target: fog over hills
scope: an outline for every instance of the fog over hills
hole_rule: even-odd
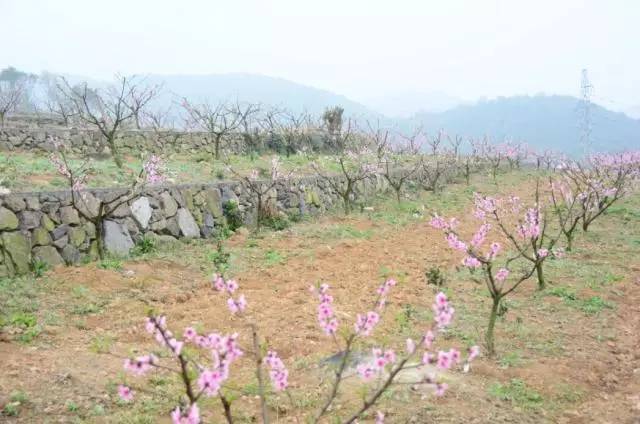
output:
[[[164,98],[166,102],[171,97],[186,98],[193,102],[206,101],[216,102],[221,101],[236,101],[256,103],[283,107],[296,112],[306,111],[315,115],[319,115],[328,107],[340,104],[350,116],[364,119],[383,118],[382,114],[344,96],[280,78],[253,74],[237,73],[227,74],[195,75],[150,75],[147,80],[153,83],[162,84],[165,92]]]
[[[244,73],[202,75],[147,75],[146,83],[163,85],[163,94],[154,104],[165,108],[173,104],[178,112],[177,102],[184,97],[193,102],[208,101],[212,102],[225,101],[250,102],[278,106],[297,112],[305,111],[318,116],[328,107],[338,105],[344,107],[346,116],[355,118],[360,121],[375,120],[388,127],[394,127],[409,131],[418,126],[432,134],[442,129],[451,134],[460,134],[466,137],[480,137],[487,135],[495,140],[512,139],[525,141],[539,149],[549,148],[575,154],[580,151],[579,141],[580,137],[578,105],[579,99],[568,96],[547,95],[500,97],[496,99],[463,104],[460,100],[442,93],[407,92],[375,97],[374,93],[365,104],[350,99],[345,96],[280,78]],[[626,114],[612,111],[596,104],[592,104],[592,138],[594,150],[620,150],[640,147],[640,120],[631,118],[632,110]],[[102,86],[108,83],[103,81],[89,80],[91,86]],[[74,83],[82,81],[82,77],[74,76],[69,79]]]
[[[499,140],[506,138],[525,141],[537,149],[553,149],[570,153],[578,153],[581,149],[579,143],[580,137],[578,99],[570,96],[524,96],[504,97],[488,101],[482,101],[472,105],[463,105],[441,113],[433,113],[419,114],[411,119],[412,124],[422,124],[425,130],[433,132],[441,128],[450,133],[461,134],[465,136],[480,136],[484,134]],[[614,112],[596,104],[591,105],[592,145],[595,150],[609,150],[636,149],[640,147],[640,120],[635,120],[622,113]]]

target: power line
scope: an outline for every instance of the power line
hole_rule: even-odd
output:
[[[589,151],[592,145],[592,113],[591,109],[592,103],[593,86],[589,81],[587,68],[582,70],[581,85],[581,98],[579,108],[579,115],[580,123],[579,121],[580,137],[579,141],[585,155]]]

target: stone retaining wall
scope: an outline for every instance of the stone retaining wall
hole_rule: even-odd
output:
[[[101,202],[110,202],[126,194],[124,189],[98,189],[82,191],[85,201],[74,206],[70,191],[0,194],[0,278],[29,272],[33,264],[39,260],[51,266],[76,263],[98,258],[97,227],[83,216],[97,209]],[[238,182],[220,182],[218,183],[147,187],[136,197],[121,205],[102,221],[104,246],[109,253],[125,255],[144,237],[153,238],[159,244],[175,243],[180,239],[213,237],[226,221],[223,211],[223,203],[231,201],[236,203],[245,223],[254,222],[255,202],[248,189]],[[280,212],[290,215],[317,214],[335,206],[341,206],[341,199],[324,180],[315,177],[305,177],[278,184],[269,194],[269,198]],[[388,187],[380,176],[362,183],[358,190],[362,197],[385,191]],[[80,205],[83,213],[78,213]]]
[[[65,145],[74,153],[95,154],[103,153],[104,144],[101,134],[96,130],[51,126],[39,127],[17,126],[0,127],[0,150],[9,151],[13,150],[40,151],[49,152],[53,150],[53,139]],[[128,130],[121,132],[116,140],[116,144],[123,153],[130,153],[137,154],[143,151],[156,153],[179,152],[184,153],[201,152],[212,148],[212,143],[209,139],[209,134],[202,132]],[[234,134],[230,140],[225,140],[224,145],[225,150],[238,153],[243,151],[245,144],[241,134]]]

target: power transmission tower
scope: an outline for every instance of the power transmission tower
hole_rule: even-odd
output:
[[[587,154],[591,147],[592,143],[592,129],[591,102],[591,98],[593,91],[593,86],[589,81],[587,68],[582,70],[581,85],[581,99],[579,109],[580,120],[579,124],[580,128],[580,143],[583,149],[583,153]]]

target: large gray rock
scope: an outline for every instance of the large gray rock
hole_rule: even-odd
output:
[[[14,272],[18,274],[24,274],[28,273],[30,269],[31,259],[29,242],[24,235],[19,232],[5,232],[1,234],[0,239],[4,250],[9,257],[13,266]]]
[[[25,199],[26,203],[26,207],[31,210],[40,210],[40,203],[38,198],[36,197],[28,197]]]
[[[31,241],[33,246],[45,246],[51,244],[52,240],[48,231],[45,228],[39,227],[34,229],[32,233]]]
[[[76,206],[82,213],[84,215],[92,219],[96,218],[99,214],[101,201],[95,197],[92,193],[88,192],[81,192],[76,198]]]
[[[65,235],[62,236],[54,241],[53,242],[52,244],[56,247],[60,249],[64,248],[68,243],[69,241],[69,236],[65,234]]]
[[[62,251],[62,256],[64,260],[67,264],[72,265],[76,264],[80,261],[81,257],[79,250],[70,244],[67,244]]]
[[[131,205],[131,211],[134,218],[143,230],[147,228],[153,212],[148,197],[141,197],[135,201]]]
[[[166,220],[166,224],[164,229],[163,232],[164,233],[171,235],[175,237],[179,237],[181,232],[175,216]]]
[[[213,217],[210,213],[206,213],[204,216],[203,224],[202,231],[201,229],[202,235],[206,238],[208,238],[214,235],[215,227],[215,221]]]
[[[128,231],[124,226],[114,221],[106,220],[103,225],[104,231],[104,246],[106,251],[110,253],[123,256],[127,255],[134,246],[134,244]]]
[[[178,204],[168,192],[163,192],[160,197],[160,201],[164,214],[167,218],[175,215],[178,208]]]
[[[68,233],[70,227],[67,223],[57,227],[52,231],[52,236],[54,240],[56,240],[62,237]]]
[[[130,215],[130,211],[129,207],[126,203],[122,203],[124,204],[121,204],[109,214],[110,217],[119,218],[124,218]]]
[[[177,218],[178,226],[181,232],[185,237],[190,238],[195,238],[200,236],[200,232],[199,228],[192,215],[187,209],[182,208],[177,211]]]
[[[0,207],[0,231],[18,229],[19,221],[16,215],[10,210],[6,208]]]
[[[79,224],[80,222],[79,214],[75,208],[71,206],[65,206],[60,209],[60,216],[62,223],[67,224]]]
[[[38,211],[26,211],[21,213],[20,214],[21,228],[29,230],[35,228],[36,228],[40,225],[42,213]]]
[[[34,259],[44,262],[51,266],[61,265],[65,263],[62,257],[54,247],[50,246],[40,246],[34,248],[32,252]]]
[[[223,204],[229,201],[232,201],[238,204],[240,203],[238,197],[232,189],[232,188],[225,186],[222,190],[222,199],[221,199]]]
[[[14,212],[18,212],[25,209],[26,205],[26,204],[22,198],[16,195],[10,195],[3,198],[3,202],[6,207],[10,209]]]
[[[203,194],[206,206],[206,209],[210,212],[213,217],[218,218],[223,215],[222,205],[222,201],[221,197],[220,192],[217,188],[208,188]]]

